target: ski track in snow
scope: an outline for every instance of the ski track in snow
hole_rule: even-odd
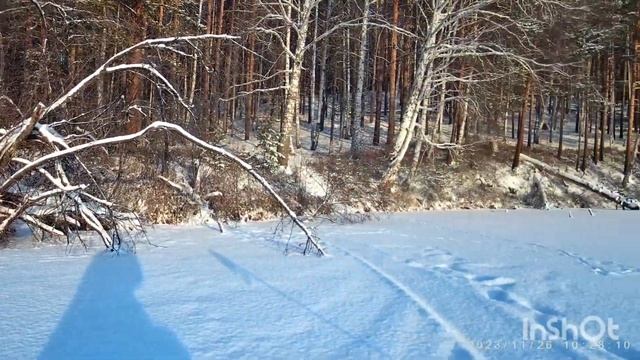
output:
[[[492,275],[477,275],[466,268],[479,265],[470,263],[465,259],[454,257],[450,252],[438,248],[428,247],[424,251],[427,258],[438,258],[447,263],[434,265],[431,269],[441,271],[446,274],[466,279],[471,287],[481,296],[490,301],[498,302],[505,311],[517,319],[528,319],[543,327],[549,318],[561,316],[560,312],[551,308],[533,306],[529,300],[518,295],[510,289],[516,285],[516,280],[512,278]],[[573,354],[572,358],[576,358],[580,355],[589,358],[593,356],[612,358],[619,358],[614,353],[594,349],[595,354],[580,348]],[[409,266],[420,268],[427,268],[429,267],[415,260],[409,259],[404,262]],[[546,335],[552,335],[548,331]]]
[[[446,332],[450,334],[456,341],[458,345],[462,346],[467,353],[477,359],[485,359],[485,356],[477,350],[476,346],[459,330],[444,317],[424,299],[398,280],[362,257],[352,252],[341,247],[333,246],[358,261],[386,280],[389,284],[393,286],[403,293],[409,299],[426,312],[429,316],[440,324]]]
[[[479,298],[483,298],[485,302],[494,301],[498,302],[503,306],[513,304],[519,304],[521,308],[534,312],[527,301],[503,289],[515,285],[515,280],[503,277],[483,275],[475,275],[462,269],[467,260],[454,257],[451,253],[437,248],[428,247],[422,252],[427,258],[436,259],[439,264],[430,267],[414,259],[408,259],[402,262],[398,257],[381,254],[386,258],[390,258],[404,266],[424,270],[421,276],[426,280],[434,280],[431,275],[435,272],[442,273],[447,281],[453,273],[459,278],[465,279],[477,293]],[[457,343],[450,358],[469,358],[482,359],[487,358],[468,336],[464,334],[454,322],[430,304],[426,295],[418,295],[419,290],[414,290],[392,275],[388,270],[384,270],[362,256],[356,254],[357,250],[348,250],[343,247],[331,246],[355,259],[387,281],[390,285],[402,292],[406,297],[424,310],[426,314],[437,321],[447,333],[451,335]],[[509,311],[517,319],[521,319],[527,314],[523,311]],[[492,358],[498,357],[509,358],[508,354],[494,354],[486,354]],[[580,358],[579,354],[572,352],[570,358]],[[373,246],[374,250],[369,248],[364,251],[381,252]],[[464,297],[464,293],[456,293],[457,297]],[[484,308],[485,304],[481,303],[479,307]],[[437,296],[437,292],[429,296]]]
[[[499,305],[502,310],[515,321],[526,319],[544,328],[546,323],[550,318],[564,316],[559,311],[550,307],[532,305],[530,301],[510,290],[516,285],[516,280],[509,277],[475,273],[472,268],[485,269],[491,266],[484,264],[474,264],[465,259],[455,256],[449,251],[436,247],[427,246],[422,251],[422,257],[425,261],[412,257],[405,259],[385,253],[385,257],[401,263],[408,267],[425,270],[427,272],[438,272],[450,277],[463,278],[479,297]],[[457,326],[442,314],[423,297],[389,273],[361,256],[356,254],[356,250],[348,250],[331,243],[331,246],[345,253],[363,264],[382,277],[421,307],[446,330],[469,355],[479,359],[485,356],[468,337],[459,330]],[[622,358],[613,351],[605,349],[581,347],[577,349],[557,349],[565,357],[574,359],[583,358],[587,359],[596,358],[617,359]],[[410,249],[410,246],[396,245],[376,246],[362,243],[363,247],[374,247],[378,252],[380,248]],[[559,254],[580,260],[583,265],[592,265],[582,258],[563,250],[557,250]],[[477,236],[477,233],[442,228],[451,233],[460,233]],[[599,275],[618,275],[610,270],[605,274],[603,269],[598,271],[592,270]],[[549,250],[553,250],[543,245],[529,243],[527,245],[536,246]],[[356,235],[369,235],[374,233],[361,232]],[[619,273],[624,276],[631,273],[628,271]],[[553,334],[546,332],[549,337]],[[480,235],[486,239],[487,235]],[[507,241],[499,238],[496,240]]]

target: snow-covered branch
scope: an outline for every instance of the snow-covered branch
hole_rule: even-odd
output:
[[[320,245],[315,237],[312,233],[297,216],[264,177],[259,174],[252,166],[233,154],[221,147],[209,144],[191,134],[178,125],[165,122],[154,122],[138,132],[131,134],[106,138],[58,150],[43,156],[25,165],[10,176],[0,187],[0,194],[5,192],[24,176],[42,166],[56,159],[69,155],[78,153],[93,148],[122,143],[134,140],[145,135],[154,130],[165,130],[170,131],[182,137],[200,148],[211,151],[235,163],[250,174],[277,202],[289,217],[303,232],[307,238],[307,244],[304,250],[305,253],[314,250],[321,255],[325,255],[325,251]],[[86,221],[93,225],[95,221],[87,215],[83,211],[83,217],[87,216]]]

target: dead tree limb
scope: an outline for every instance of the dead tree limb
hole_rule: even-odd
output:
[[[528,162],[541,169],[555,175],[571,181],[576,184],[594,192],[622,206],[623,209],[640,210],[640,203],[635,199],[628,198],[617,192],[606,188],[606,187],[600,184],[595,184],[590,182],[575,175],[563,171],[543,162],[522,154],[520,154],[521,159]]]
[[[74,225],[84,222],[88,228],[98,232],[107,247],[115,251],[115,243],[103,224],[112,224],[117,239],[119,239],[118,231],[111,208],[113,204],[83,191],[86,186],[73,187],[59,160],[72,154],[97,187],[90,170],[77,158],[77,153],[93,148],[135,140],[153,130],[163,130],[175,133],[198,147],[215,153],[237,164],[259,182],[276,201],[297,227],[303,231],[307,239],[303,254],[314,250],[320,255],[326,254],[315,237],[265,179],[246,162],[221,147],[211,145],[191,134],[178,125],[165,122],[155,122],[134,134],[98,139],[90,137],[88,142],[71,147],[60,134],[55,131],[53,124],[46,125],[38,122],[59,108],[101,75],[114,72],[143,70],[148,72],[161,82],[186,110],[191,113],[191,105],[186,103],[177,91],[161,73],[149,64],[115,64],[126,54],[137,49],[148,47],[157,48],[167,48],[168,43],[218,39],[234,39],[238,37],[221,34],[198,35],[144,40],[117,53],[108,59],[94,71],[46,107],[40,103],[30,117],[23,120],[21,124],[5,131],[0,132],[0,164],[3,169],[12,160],[22,164],[18,170],[6,174],[0,187],[0,233],[18,218],[45,231],[58,235],[66,233],[56,228],[57,222],[62,221],[64,226]],[[37,157],[33,160],[19,161],[13,157],[16,149],[21,146],[31,134],[52,146],[53,151]],[[53,191],[46,189],[32,196],[13,192],[24,178],[35,171],[41,172],[54,187]],[[45,208],[52,209],[46,202],[52,196],[68,201],[76,210],[70,214],[63,210],[53,211],[56,220],[49,221],[45,218],[47,211],[42,214],[27,213],[27,209],[36,202],[45,203]],[[52,175],[45,168],[53,161],[57,176]],[[106,220],[100,218],[99,211],[105,211],[108,215]],[[88,207],[82,197],[96,206]],[[18,195],[17,201],[8,201]]]
[[[14,152],[22,141],[29,136],[40,119],[44,116],[45,108],[43,104],[39,103],[34,110],[31,117],[23,120],[21,124],[7,131],[0,138],[0,167],[4,167],[10,162]]]
[[[82,151],[101,146],[116,144],[131,141],[143,136],[154,130],[163,130],[170,131],[178,135],[197,146],[203,149],[211,151],[235,163],[248,173],[262,185],[265,190],[274,198],[297,227],[301,229],[307,238],[306,245],[303,252],[306,253],[314,249],[320,255],[325,255],[325,252],[309,229],[304,225],[297,216],[280,196],[267,181],[264,177],[259,174],[252,166],[235,155],[221,147],[209,144],[191,134],[178,125],[170,123],[157,121],[153,123],[136,133],[125,135],[101,139],[62,149],[52,152],[33,161],[14,172],[0,187],[0,194],[5,193],[23,177],[42,166],[56,159],[69,155],[76,154]]]
[[[158,178],[187,198],[187,201],[193,205],[199,206],[202,212],[203,212],[210,217],[212,213],[216,222],[218,226],[220,233],[224,232],[223,226],[205,199],[202,198],[189,184],[185,182],[179,183],[174,182],[163,176],[158,176]]]

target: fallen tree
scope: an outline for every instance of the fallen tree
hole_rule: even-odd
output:
[[[601,184],[594,184],[580,177],[561,170],[557,168],[538,160],[522,154],[519,155],[521,159],[532,164],[540,169],[567,180],[594,192],[610,200],[615,202],[624,209],[636,210],[640,210],[640,204],[638,200],[625,197],[624,195],[609,189]]]
[[[258,173],[252,166],[228,151],[220,147],[209,144],[189,133],[181,127],[175,124],[163,122],[154,122],[137,133],[107,138],[94,141],[52,152],[33,161],[26,162],[24,166],[15,172],[0,185],[0,197],[4,202],[5,194],[9,194],[9,189],[18,182],[21,178],[37,169],[41,169],[46,164],[57,159],[96,147],[132,141],[154,130],[165,130],[173,132],[199,147],[217,154],[237,164],[259,182],[268,193],[274,198],[289,217],[303,232],[307,238],[307,243],[304,250],[304,254],[312,249],[316,250],[319,254],[324,255],[324,251],[308,228],[299,220],[297,216],[263,176]],[[70,188],[65,188],[59,185],[58,190],[62,193],[70,193],[85,188],[82,186]],[[18,208],[11,212],[13,219],[21,218],[20,209]],[[106,247],[113,247],[113,243],[108,242],[107,237],[103,237]],[[95,226],[94,231],[103,232],[102,228]],[[96,221],[91,218],[91,226]],[[58,192],[50,192],[53,194]],[[59,234],[62,232],[54,232]]]
[[[103,74],[125,71],[141,71],[149,74],[149,79],[155,79],[158,92],[166,91],[171,94],[190,116],[194,117],[190,105],[171,84],[154,66],[147,64],[113,64],[131,51],[147,47],[173,50],[165,44],[177,42],[183,42],[191,45],[191,41],[211,39],[235,39],[229,35],[203,35],[145,40],[115,54],[93,72],[48,106],[38,104],[30,116],[9,129],[0,129],[0,226],[0,237],[6,235],[11,225],[19,219],[45,233],[68,237],[86,229],[98,234],[107,249],[119,250],[123,231],[140,226],[135,216],[108,200],[106,195],[90,169],[79,157],[80,153],[97,148],[109,155],[107,146],[129,142],[141,138],[154,131],[163,131],[175,134],[194,146],[220,156],[237,165],[252,176],[278,204],[284,212],[305,235],[306,243],[302,253],[314,252],[320,255],[326,254],[317,239],[270,184],[248,163],[221,147],[210,144],[192,134],[179,125],[163,121],[157,121],[134,133],[100,138],[94,133],[69,120],[64,119],[52,122],[48,115],[52,114]],[[177,184],[168,183],[202,204],[204,200]]]

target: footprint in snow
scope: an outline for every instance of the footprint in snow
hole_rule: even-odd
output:
[[[502,277],[487,275],[480,275],[473,278],[473,281],[480,283],[485,286],[498,287],[504,289],[513,287],[516,283],[516,280],[511,278],[506,277]]]
[[[418,268],[422,268],[426,267],[422,264],[416,261],[410,259],[405,261],[405,264],[411,267]]]
[[[510,295],[508,292],[501,289],[489,289],[486,294],[486,295],[489,299],[502,302],[511,304],[515,304],[516,302]]]
[[[425,257],[442,256],[452,256],[452,255],[449,251],[438,248],[431,247],[424,249],[422,253]]]
[[[428,269],[452,276],[466,279],[477,292],[489,300],[516,306],[531,311],[536,311],[526,301],[510,291],[517,283],[515,279],[507,277],[485,274],[479,274],[475,273],[474,269],[485,269],[487,266],[483,264],[474,264],[464,259],[455,257],[448,251],[437,248],[428,248],[422,251],[422,259],[408,258],[404,262],[407,266],[415,268]]]
[[[590,269],[595,274],[603,276],[619,276],[636,275],[640,274],[640,268],[624,265],[608,260],[603,260],[603,261],[568,251],[562,249],[558,249],[535,243],[529,243],[530,246],[548,251],[554,251],[559,255],[573,259],[578,263]]]

